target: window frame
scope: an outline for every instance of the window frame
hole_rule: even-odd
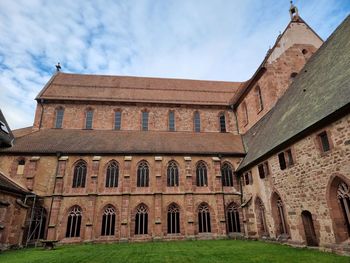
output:
[[[136,186],[139,187],[149,187],[150,173],[150,167],[147,161],[141,161],[137,166],[137,178]],[[141,167],[142,166],[144,167]]]
[[[285,170],[293,166],[294,166],[295,162],[295,156],[292,150],[292,148],[289,148],[277,154],[280,167],[280,170]]]
[[[105,175],[105,187],[108,188],[117,188],[119,183],[119,171],[120,171],[118,162],[117,162],[113,160],[107,164]],[[110,174],[113,167],[115,171],[113,174]]]
[[[57,109],[56,107],[55,114],[55,129],[62,129],[63,127],[64,110],[64,108],[62,107],[58,107]]]
[[[264,179],[268,177],[270,173],[268,161],[265,161],[261,163],[256,167],[258,167],[258,171],[260,179]]]
[[[221,133],[225,133],[227,132],[226,123],[226,117],[225,112],[223,112],[219,114],[219,125],[220,131]]]
[[[120,110],[115,110],[114,115],[114,130],[121,130],[122,122],[121,124],[122,120],[122,111]],[[117,118],[117,115],[119,115],[119,118]]]
[[[175,121],[175,112],[174,110],[170,110],[168,113],[168,131],[176,131],[175,124],[176,126]]]
[[[87,163],[81,159],[74,164],[73,171],[72,189],[73,188],[77,189],[81,188],[85,188],[86,187],[87,175]],[[82,171],[79,170],[81,167]]]
[[[207,164],[203,161],[198,161],[196,165],[196,186],[199,187],[208,187],[208,169]]]
[[[147,110],[143,110],[141,113],[141,130],[144,131],[148,131],[149,129],[149,111]]]
[[[316,138],[319,150],[320,150],[322,156],[328,154],[333,149],[333,145],[332,141],[330,137],[330,132],[326,130],[324,130],[318,133],[317,134]],[[323,141],[321,136],[323,136],[325,135],[327,140],[328,146],[328,150],[325,150],[324,148]]]
[[[85,129],[89,130],[93,129],[93,124],[94,114],[94,110],[90,108],[86,110],[85,115]]]
[[[193,118],[194,132],[201,132],[201,120],[199,111],[195,111],[194,114]]]
[[[178,164],[174,161],[172,160],[171,162],[170,160],[167,166],[167,187],[178,187],[179,185],[179,168]]]

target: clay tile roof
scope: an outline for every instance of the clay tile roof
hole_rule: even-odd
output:
[[[198,80],[156,78],[117,76],[94,75],[72,74],[57,72],[39,94],[36,99],[82,100],[87,101],[106,101],[129,102],[171,103],[175,104],[179,103],[184,104],[223,105],[229,105],[230,99],[241,89],[241,82],[206,81]]]
[[[187,132],[125,131],[101,130],[46,129],[34,132],[16,139],[13,148],[1,149],[0,153],[21,153],[54,154],[58,152],[68,154],[156,154],[206,154],[239,155],[243,155],[244,151],[240,135],[234,135],[230,133],[201,133]]]
[[[22,186],[11,179],[3,174],[4,173],[0,172],[0,190],[3,190],[15,193],[22,194],[29,194],[30,192]]]
[[[247,169],[259,161],[275,152],[285,144],[298,138],[310,131],[318,125],[324,123],[334,121],[334,116],[340,112],[349,113],[350,99],[350,16],[348,16],[336,30],[311,58],[295,79],[287,91],[276,104],[274,108],[246,133],[243,137],[247,152],[246,156],[240,165],[239,170]]]

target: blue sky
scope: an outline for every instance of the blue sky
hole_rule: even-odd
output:
[[[12,129],[28,126],[32,125],[36,106],[35,97],[55,71],[54,65],[60,60],[63,72],[181,78],[236,81],[244,81],[251,77],[280,32],[284,30],[289,21],[289,0],[283,0],[152,0],[97,1],[63,0],[58,1],[38,0],[0,0],[0,107],[4,113]],[[350,12],[350,0],[300,0],[295,2],[301,17],[325,40]]]

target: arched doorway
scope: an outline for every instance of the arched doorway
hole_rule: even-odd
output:
[[[287,240],[289,237],[289,228],[286,219],[285,215],[285,210],[283,202],[280,196],[279,196],[276,192],[272,194],[271,206],[272,204],[272,213],[275,224],[275,229],[276,237],[281,240]]]
[[[305,238],[308,246],[318,246],[318,243],[315,231],[313,222],[312,215],[309,211],[304,210],[301,214],[303,225],[304,226]]]

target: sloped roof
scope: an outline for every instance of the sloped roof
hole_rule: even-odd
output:
[[[11,179],[3,174],[4,173],[0,172],[0,190],[3,190],[20,194],[27,194],[31,192],[29,191],[22,186]]]
[[[70,154],[151,154],[157,153],[170,154],[204,154],[243,155],[244,153],[241,136],[228,133],[213,133],[175,132],[143,131],[125,131],[103,130],[46,129],[37,131],[16,139],[13,147],[8,149],[1,149],[0,153],[24,153],[53,154],[60,152]]]
[[[135,102],[166,103],[176,104],[178,103],[185,104],[214,105],[229,105],[230,100],[241,88],[241,82],[206,81],[198,80],[175,79],[136,77],[95,75],[72,74],[57,72],[39,94],[36,99],[82,100],[85,101],[102,101]]]
[[[248,150],[247,154],[238,169],[241,170],[250,166],[260,158],[272,153],[279,145],[291,139],[327,117],[338,110],[349,108],[350,96],[350,15],[343,22],[307,63],[286,92],[276,104],[274,108],[248,132],[243,136],[244,142]]]

